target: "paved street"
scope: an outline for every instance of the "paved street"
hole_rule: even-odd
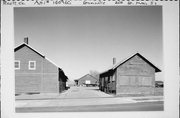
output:
[[[109,97],[113,97],[113,95],[110,95],[103,92],[99,91],[98,87],[78,87],[74,86],[72,87],[66,91],[60,94],[41,94],[27,95],[17,96],[16,99],[22,99],[20,100],[25,99],[23,100],[27,99],[25,100],[30,99],[57,99],[61,98],[70,99],[77,99],[90,98],[94,98]]]
[[[81,106],[61,107],[34,107],[20,108],[16,108],[16,112],[97,112],[110,111],[108,112],[117,111],[115,112],[120,111],[163,111],[163,102],[161,101],[157,102],[150,102],[136,103],[128,104],[124,104],[102,105],[95,105],[85,106]]]
[[[162,96],[157,96],[137,97],[115,97],[114,95],[110,95],[103,92],[99,91],[97,87],[71,87],[70,89],[60,94],[50,94],[30,95],[26,95],[16,96],[16,108],[17,112],[34,112],[41,111],[39,112],[48,111],[124,111],[128,110],[126,111],[151,110],[163,110],[163,100]]]

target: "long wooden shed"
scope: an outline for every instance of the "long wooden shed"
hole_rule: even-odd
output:
[[[115,93],[116,95],[133,94],[154,94],[155,82],[155,73],[157,72],[161,72],[161,70],[154,65],[139,53],[137,53],[135,54],[129,58],[118,63],[109,68],[100,74],[99,83],[100,90],[109,93]]]

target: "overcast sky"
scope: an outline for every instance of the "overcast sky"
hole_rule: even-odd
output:
[[[29,37],[29,45],[34,48],[47,57],[63,69],[67,76],[71,79],[77,79],[86,74],[91,70],[95,70],[101,72],[107,68],[112,65],[112,58],[116,57],[117,62],[118,62],[131,55],[138,52],[148,59],[150,61],[161,69],[163,64],[162,59],[162,7],[158,6],[146,6],[142,7],[136,6],[132,7],[124,6],[114,7],[110,6],[106,7],[62,7],[40,8],[15,8],[14,13],[15,35],[15,46],[20,45],[23,41],[23,37]]]

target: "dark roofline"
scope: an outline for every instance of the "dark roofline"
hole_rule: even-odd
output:
[[[20,45],[14,49],[14,53],[15,52],[24,47],[25,45],[27,47],[39,55],[43,58],[44,58],[54,65],[59,68],[59,66],[57,65],[52,61],[43,55],[33,48],[27,44],[25,43],[24,43]]]
[[[83,76],[78,79],[75,80],[78,81],[84,77],[88,75],[97,80],[99,80],[93,76],[89,74],[87,74]]]
[[[40,53],[28,45],[24,43],[14,49],[14,53],[15,52],[24,47],[25,46],[26,46],[35,52],[42,57],[45,58],[45,56]]]
[[[153,64],[140,54],[138,53],[137,53],[133,56],[138,55],[142,58],[154,68],[155,68],[155,72],[161,72],[161,70]]]
[[[116,67],[116,68],[123,64],[134,57],[134,56],[138,55],[139,56],[145,61],[149,64],[154,68],[155,68],[155,72],[160,72],[162,71],[158,68],[144,57],[140,54],[138,53],[135,54],[120,64]]]
[[[154,65],[144,57],[140,54],[138,53],[135,54],[129,58],[124,61],[114,65],[113,67],[102,73],[100,75],[108,72],[114,70],[126,62],[131,59],[135,56],[138,55],[140,57],[150,65],[154,68],[155,68],[155,72],[161,72],[161,70]]]

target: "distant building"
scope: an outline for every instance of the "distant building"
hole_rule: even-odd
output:
[[[75,82],[70,80],[69,78],[68,81],[66,83],[66,87],[71,88],[69,87],[75,86]]]
[[[81,86],[97,86],[98,84],[98,78],[96,78],[89,74],[87,74],[82,77],[76,80],[75,81],[76,85]]]
[[[64,73],[62,69],[60,69],[57,65],[53,63],[43,55],[28,45],[28,39],[26,38],[24,43],[14,49],[15,55],[15,92],[16,94],[27,93],[33,94],[34,93],[59,93],[66,89],[66,82],[68,78],[67,77]]]
[[[100,90],[109,93],[114,93],[118,95],[127,94],[154,94],[155,82],[155,74],[156,72],[160,72],[162,71],[155,66],[149,61],[141,55],[138,53],[137,53],[135,54],[129,58],[123,61],[113,65],[113,66],[108,69],[100,74],[99,83]]]

